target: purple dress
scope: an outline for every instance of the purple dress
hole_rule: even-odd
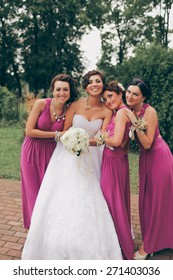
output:
[[[128,259],[130,260],[133,258],[134,246],[131,230],[130,211],[130,190],[129,169],[128,154],[121,146],[111,149],[105,146],[103,153],[101,172],[101,186],[103,194],[107,202],[112,217],[119,241],[124,259]],[[116,113],[113,116],[111,121],[107,128],[110,136],[113,136],[115,127],[114,120]],[[131,123],[127,123],[124,135],[123,142],[129,139],[129,131]],[[119,109],[121,109],[126,106],[124,106]]]
[[[165,142],[160,136],[158,125],[155,132],[154,140],[150,149],[145,150],[138,140],[138,144],[140,149],[139,170],[139,180],[140,185],[139,192],[139,211],[142,235],[142,237],[144,244],[144,249],[147,253],[151,253],[167,248],[173,249],[173,157],[171,152],[168,146]],[[141,118],[144,114],[147,107],[151,105],[145,103],[139,115]]]
[[[32,213],[41,183],[47,167],[52,154],[56,146],[56,142],[55,142],[54,138],[39,138],[25,137],[22,147],[21,152],[21,162],[20,166],[21,174],[21,181],[22,203],[23,215],[24,225],[25,229],[30,227],[30,222]],[[60,118],[60,121],[55,121],[53,124],[51,121],[50,104],[52,99],[47,97],[45,106],[37,121],[36,128],[45,131],[62,131],[64,124],[64,120]]]

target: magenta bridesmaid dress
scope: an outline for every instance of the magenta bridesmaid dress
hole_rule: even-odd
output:
[[[56,141],[52,138],[39,138],[25,137],[23,144],[22,143],[21,156],[20,168],[21,174],[21,183],[22,201],[23,219],[25,228],[30,228],[30,222],[32,213],[35,203],[40,186],[47,167],[52,154],[56,146]],[[46,98],[46,104],[43,110],[38,119],[36,128],[46,131],[62,131],[64,124],[64,120],[63,118],[53,123],[51,121],[50,105],[52,98]]]
[[[138,140],[138,144],[140,149],[139,170],[139,178],[140,182],[139,195],[139,211],[142,235],[142,237],[144,244],[144,249],[147,253],[151,253],[167,248],[173,249],[173,157],[171,152],[168,146],[165,142],[160,136],[158,125],[155,132],[154,140],[152,145],[150,149],[145,150]],[[144,114],[147,107],[151,105],[145,103],[139,115],[141,118]]]
[[[128,153],[121,146],[111,149],[105,146],[103,153],[101,172],[101,188],[104,196],[109,208],[114,224],[122,252],[123,258],[129,260],[133,259],[134,246],[133,239],[131,231],[130,206],[130,189],[129,170]],[[110,136],[114,135],[114,120],[116,113],[113,116],[111,121],[107,128]],[[129,138],[129,131],[131,123],[129,122],[126,126],[123,142]],[[122,109],[126,106],[124,106],[119,109]]]

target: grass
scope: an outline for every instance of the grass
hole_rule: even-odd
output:
[[[22,142],[23,134],[23,128],[19,125],[12,125],[10,126],[4,127],[0,126],[0,178],[2,178],[20,180],[20,154]],[[137,189],[138,183],[138,157],[139,153],[138,152],[130,151],[129,154],[130,174],[131,188],[131,192],[134,193],[138,193],[138,187]]]
[[[129,159],[130,175],[130,181],[131,191],[133,194],[137,194],[138,192],[138,164],[139,156],[139,152],[130,150],[129,155]]]
[[[22,140],[23,132],[23,128],[19,125],[10,125],[6,127],[0,127],[0,174],[0,178],[13,179],[19,180],[20,178],[20,153]]]

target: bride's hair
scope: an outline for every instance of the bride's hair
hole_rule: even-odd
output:
[[[104,75],[102,74],[104,73],[99,72],[101,71],[95,70],[91,70],[93,71],[88,71],[83,77],[83,81],[82,83],[83,89],[86,89],[87,85],[88,87],[89,81],[91,76],[95,75],[99,75],[103,83],[104,86],[106,82]]]

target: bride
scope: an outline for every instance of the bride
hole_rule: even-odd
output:
[[[83,79],[83,87],[88,94],[88,98],[82,98],[72,103],[69,108],[66,116],[65,131],[72,126],[83,128],[89,135],[91,139],[88,153],[78,156],[70,154],[63,146],[61,142],[58,142],[49,164],[40,189],[33,213],[31,225],[24,247],[22,255],[22,259],[33,260],[42,260],[46,259],[53,260],[107,260],[122,259],[121,251],[112,219],[100,188],[100,170],[102,151],[102,147],[96,147],[96,140],[93,139],[100,129],[104,130],[109,123],[112,113],[100,99],[105,81],[103,75],[98,71],[93,70],[88,72]]]

